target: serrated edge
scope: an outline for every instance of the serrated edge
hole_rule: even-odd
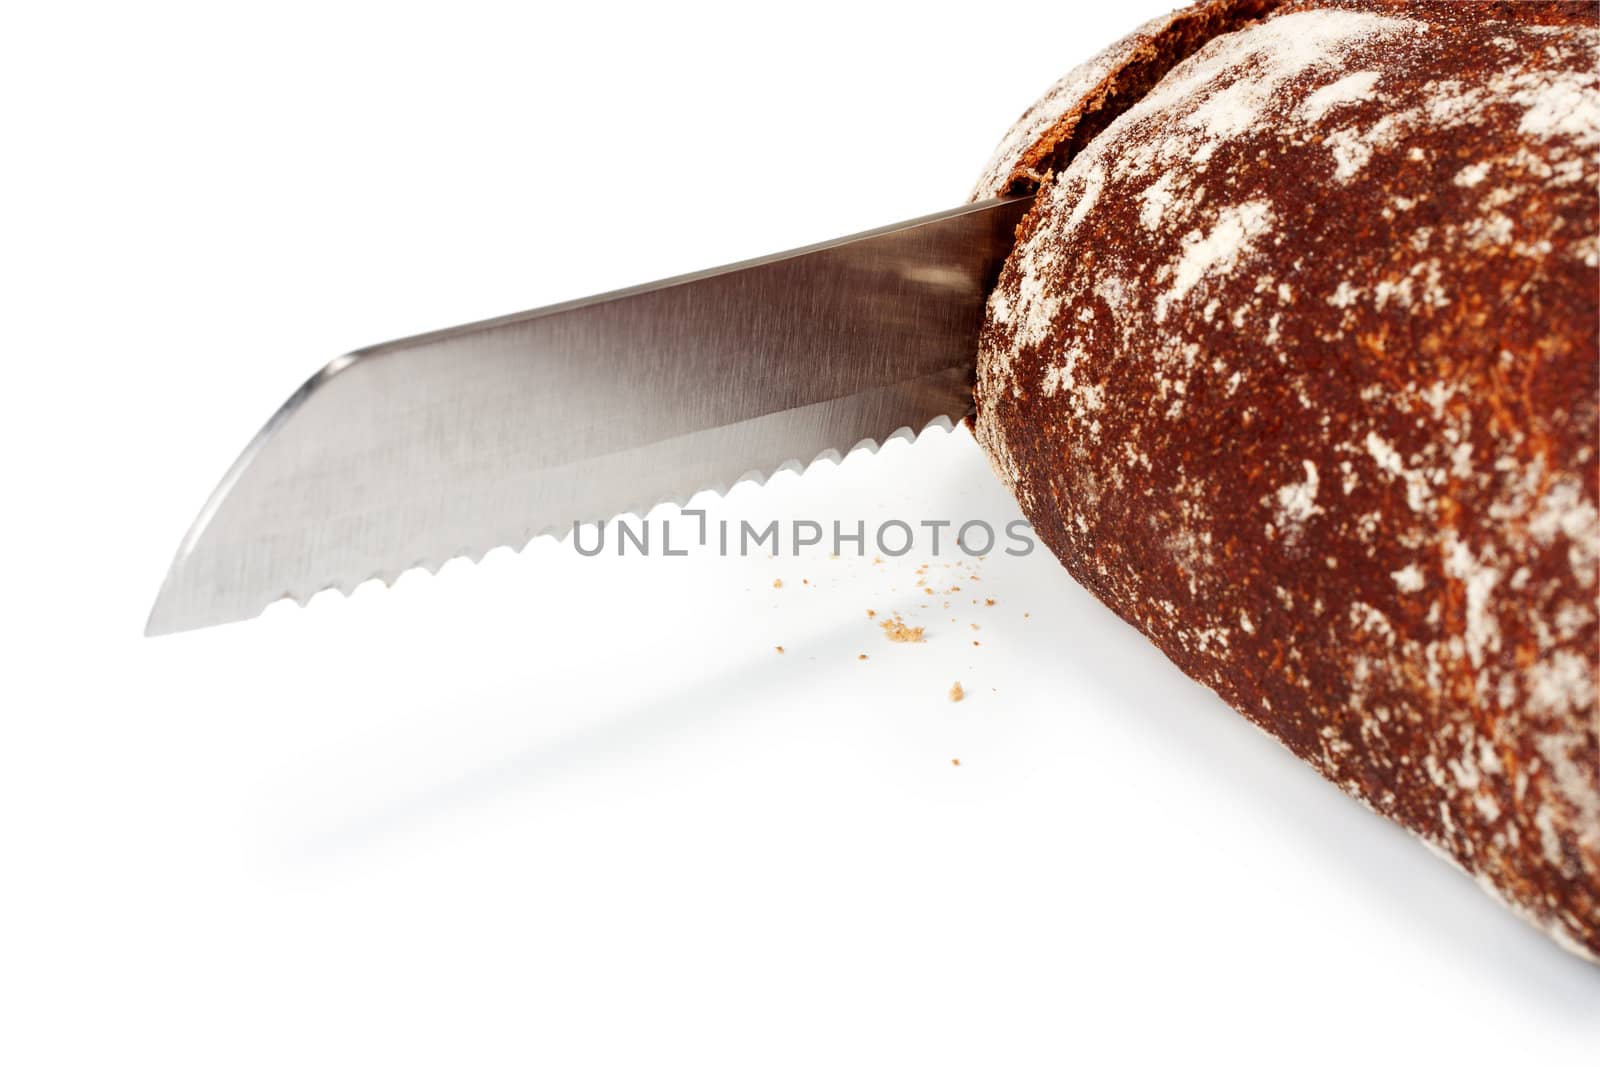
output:
[[[346,600],[375,579],[388,589],[404,576],[420,570],[432,577],[453,561],[464,559],[476,567],[489,553],[505,548],[519,555],[537,539],[549,537],[560,543],[570,539],[575,525],[604,525],[628,517],[644,520],[650,511],[664,504],[682,508],[690,500],[706,491],[724,499],[734,488],[747,483],[764,485],[779,473],[790,472],[803,476],[820,463],[827,462],[836,467],[858,452],[877,453],[891,442],[901,440],[914,444],[933,429],[954,433],[961,420],[940,414],[916,430],[909,425],[901,426],[881,439],[864,438],[841,452],[838,448],[825,449],[806,462],[798,459],[786,461],[770,471],[748,470],[730,481],[705,484],[683,495],[664,497],[593,520],[578,519],[564,527],[548,526],[538,529],[520,544],[496,544],[480,549],[464,548],[438,560],[426,559],[416,561],[392,572],[379,571],[353,582],[331,581],[304,595],[286,592],[264,604],[254,618],[287,599],[303,609],[324,592],[337,591]]]

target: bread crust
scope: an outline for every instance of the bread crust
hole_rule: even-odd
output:
[[[992,155],[976,185],[973,200],[1035,191],[1050,172],[1063,169],[1067,161],[1115,118],[1150,89],[1170,69],[1215,36],[1238,28],[1274,7],[1280,0],[1202,0],[1152,19],[1063,76],[1018,118]]]
[[[1294,2],[1239,30],[1217,34],[1066,159],[1060,121],[1076,107],[1059,93],[1003,145],[975,196],[1037,178],[1044,185],[989,303],[979,358],[976,434],[1043,540],[1078,579],[1175,662],[1348,793],[1411,830],[1572,951],[1600,959],[1600,627],[1600,500],[1600,301],[1596,187],[1600,180],[1600,34],[1592,5]],[[1136,33],[1076,84],[1102,85],[1139,46]]]

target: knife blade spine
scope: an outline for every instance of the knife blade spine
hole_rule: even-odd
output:
[[[794,259],[939,222],[960,218],[993,210],[998,201],[985,200],[797,247],[531,308],[361,346],[335,358],[305,384],[309,387],[323,377],[337,372],[356,360],[478,332],[490,328],[515,324],[560,314]],[[1020,206],[1032,201],[1033,193],[1005,198],[1003,202]]]

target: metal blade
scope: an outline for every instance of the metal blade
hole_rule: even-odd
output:
[[[304,602],[321,590],[354,586],[507,545],[519,549],[539,533],[565,534],[575,522],[600,521],[772,471],[967,413],[983,302],[1009,250],[1027,198],[983,202],[795,251],[364,349],[337,359],[303,385],[268,422],[224,477],[181,544],[146,626],[152,635],[251,618],[280,597]]]

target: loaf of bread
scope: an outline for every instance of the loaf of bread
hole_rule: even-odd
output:
[[[1199,681],[1356,799],[1405,826],[1570,950],[1600,959],[1600,726],[1597,722],[1600,394],[1600,200],[1600,32],[1593,4],[1211,0],[1153,21],[1060,81],[1008,134],[973,195],[1039,190],[988,307],[979,360],[975,433],[1042,539],[1077,579]]]

